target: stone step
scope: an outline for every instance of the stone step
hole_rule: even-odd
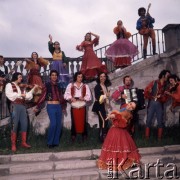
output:
[[[45,171],[36,173],[20,174],[15,174],[7,176],[1,176],[0,179],[3,180],[97,180],[118,179],[122,179],[120,180],[129,179],[146,179],[157,180],[161,175],[162,179],[179,179],[180,175],[180,163],[175,164],[177,168],[176,170],[175,168],[174,174],[168,174],[165,172],[172,168],[172,165],[171,167],[167,167],[167,165],[164,165],[164,167],[161,166],[158,171],[159,171],[159,175],[158,176],[157,171],[155,167],[148,169],[144,166],[142,166],[141,174],[140,171],[136,166],[136,168],[132,168],[123,172],[118,172],[120,173],[114,172],[109,172],[106,170],[98,170],[97,167],[93,168],[89,168],[68,170],[60,171],[48,171],[50,172]],[[169,177],[172,176],[171,178]]]
[[[42,174],[42,172],[38,173],[18,174],[6,176],[1,176],[0,179],[3,180],[81,180],[99,180],[100,178],[100,173],[98,169],[96,168],[87,168],[89,169],[77,170],[79,169],[74,170],[58,171],[52,171],[48,172],[44,171]]]
[[[75,159],[73,160],[62,160],[54,161],[34,162],[24,163],[26,162],[20,163],[14,163],[4,164],[0,165],[0,175],[22,174],[29,173],[34,173],[48,171],[61,171],[68,170],[73,169],[71,170],[78,169],[91,168],[95,168],[96,166],[96,160],[89,160]],[[142,156],[141,161],[143,165],[146,164],[154,163],[155,164],[159,161],[164,164],[171,163],[179,163],[180,161],[180,154],[170,154],[166,155],[156,155]]]
[[[96,160],[101,152],[100,148],[95,150],[75,151],[70,152],[48,153],[26,154],[19,154],[0,156],[0,179],[5,178],[10,178],[12,175],[25,177],[29,174],[32,175],[32,180],[35,173],[39,178],[51,179],[52,175],[57,175],[56,177],[61,179],[61,176],[66,176],[66,172],[71,171],[77,175],[78,178],[81,173],[83,178],[86,175],[82,172],[88,172],[92,174],[92,179],[96,179],[98,174],[102,179],[107,175],[107,171],[101,171],[97,169],[96,164]],[[150,164],[162,163],[165,165],[172,163],[180,165],[180,145],[172,146],[149,148],[140,148],[139,150],[142,157],[141,160],[143,166]],[[72,173],[68,173],[66,178],[71,178]],[[92,173],[86,169],[93,169]],[[46,178],[44,173],[45,171],[47,176]],[[39,175],[43,175],[43,177],[39,177]]]
[[[38,162],[53,161],[66,160],[71,159],[69,160],[76,159],[87,159],[85,160],[92,159],[96,159],[100,154],[101,150],[99,149],[94,149],[92,150],[77,151],[65,152],[59,152],[42,153],[22,154],[4,155],[0,155],[0,164],[16,163],[20,163],[27,162],[25,163],[34,162]],[[142,157],[156,154],[157,155],[165,155],[169,154],[180,153],[180,145],[175,145],[171,146],[157,147],[139,148],[139,152]]]

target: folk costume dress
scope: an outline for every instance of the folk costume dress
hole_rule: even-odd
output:
[[[138,152],[138,150],[132,138],[126,128],[132,118],[132,115],[128,110],[121,112],[116,111],[112,111],[112,115],[113,113],[115,115],[115,119],[112,120],[112,126],[109,130],[102,147],[101,153],[97,163],[99,169],[104,169],[113,168],[113,170],[117,170],[122,171],[120,170],[125,170],[133,166],[133,164],[139,164],[140,162],[140,156]]]
[[[48,65],[49,63],[48,61],[40,57],[40,58],[37,59],[37,63],[36,63],[32,60],[27,60],[26,63],[25,69],[29,71],[27,79],[27,83],[32,86],[34,86],[36,84],[40,86],[42,88],[37,88],[34,92],[33,102],[34,101],[36,103],[38,101],[39,97],[42,93],[43,88],[44,90],[44,85],[42,81],[42,78],[40,72],[41,67],[44,67]]]
[[[128,66],[131,65],[131,59],[138,54],[138,50],[136,46],[127,39],[132,35],[130,33],[125,31],[122,29],[121,28],[121,32],[118,27],[115,27],[114,30],[115,35],[116,33],[117,39],[117,40],[112,43],[110,47],[106,50],[105,55],[108,58],[113,61],[115,67],[119,68],[119,67],[123,68]]]
[[[67,63],[67,59],[64,52],[60,50],[57,54],[55,51],[55,48],[53,47],[53,43],[48,42],[50,43],[48,43],[50,53],[52,54],[53,60],[53,61],[50,68],[52,70],[56,70],[59,74],[59,78],[58,78],[60,82],[64,83],[64,87],[68,87],[67,86],[69,82],[69,74],[67,66],[65,68],[63,64],[64,63],[68,64]]]
[[[76,100],[76,102],[75,103],[71,103],[71,134],[72,138],[75,138],[77,134],[82,134],[83,136],[87,136],[86,121],[86,102],[90,101],[91,99],[91,93],[89,88],[88,85],[81,83],[79,87],[78,87],[76,83],[70,83],[67,87],[64,96],[64,98],[69,101],[72,99],[70,98],[75,98]],[[79,98],[82,97],[84,98],[84,101],[80,101]]]
[[[102,72],[106,73],[107,71],[107,69],[105,65],[103,65],[95,53],[93,49],[93,44],[94,46],[98,45],[99,41],[99,39],[97,38],[95,38],[91,41],[84,41],[79,45],[76,46],[76,49],[80,51],[84,51],[84,55],[83,55],[81,68],[80,70],[85,77],[87,79],[91,79],[95,78],[98,74]]]

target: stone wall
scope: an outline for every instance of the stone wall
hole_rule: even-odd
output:
[[[180,75],[180,48],[167,53],[164,53],[160,55],[153,56],[147,59],[137,63],[133,65],[122,70],[118,69],[113,73],[112,72],[109,76],[113,85],[110,87],[111,93],[115,91],[115,90],[118,86],[123,84],[122,80],[125,75],[130,75],[133,79],[134,83],[134,87],[144,89],[149,82],[158,78],[158,76],[161,70],[166,69],[170,70],[172,73],[176,73],[179,77]],[[34,127],[34,131],[38,134],[42,134],[46,131],[43,130],[48,127],[49,119],[45,109],[43,109],[39,116],[34,118],[32,111],[33,110],[29,110],[30,118]],[[171,102],[167,102],[165,105],[164,118],[166,127],[167,126],[171,126],[179,123],[179,108],[175,109],[175,112],[171,112],[169,109],[170,105]],[[93,99],[91,103],[89,103],[87,109],[88,119],[88,123],[92,126],[96,125],[96,123],[98,127],[98,116],[91,111],[94,99]],[[70,128],[71,124],[70,109],[70,105],[68,104],[67,110],[67,114],[63,116],[63,122],[65,127]],[[145,125],[146,117],[146,109],[144,110],[139,111],[139,123],[143,125],[144,123]],[[94,98],[94,88],[96,84],[96,82],[94,82],[89,84],[93,97]],[[111,102],[112,109],[118,109],[119,109],[119,105],[115,104]],[[155,121],[154,125],[156,125],[156,119]],[[108,110],[110,113],[111,109]]]

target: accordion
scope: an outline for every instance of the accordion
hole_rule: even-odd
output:
[[[125,99],[125,102],[128,103],[132,101],[136,101],[137,103],[137,109],[140,110],[145,109],[146,106],[145,105],[144,91],[143,89],[133,88],[131,89],[124,89],[124,93],[127,97],[127,99]]]

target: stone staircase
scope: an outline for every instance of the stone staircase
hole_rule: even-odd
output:
[[[99,170],[96,166],[96,160],[100,153],[100,149],[91,150],[79,151],[52,153],[21,154],[7,155],[0,155],[0,180],[95,180],[108,179],[125,179],[130,178],[127,176],[133,177],[138,176],[134,179],[144,179],[148,177],[151,179],[158,179],[156,173],[155,167],[147,168],[150,166],[156,166],[156,164],[162,164],[160,170],[161,176],[167,177],[171,174],[163,174],[168,170],[174,168],[174,175],[172,174],[172,176],[177,179],[180,174],[180,145],[175,145],[171,146],[158,147],[146,148],[140,148],[139,150],[142,157],[141,161],[142,163],[142,167],[141,171],[137,166],[127,171],[122,172],[118,174],[106,171],[107,170]],[[141,178],[139,177],[138,172],[141,173]],[[134,174],[131,173],[134,171]]]

